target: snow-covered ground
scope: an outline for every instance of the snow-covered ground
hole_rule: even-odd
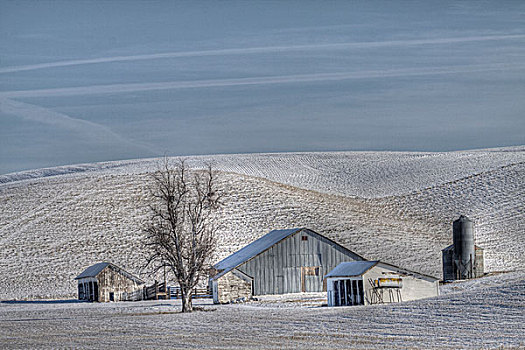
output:
[[[211,305],[209,299],[196,300],[194,304],[205,310],[181,315],[179,301],[158,301],[98,304],[50,301],[32,302],[0,302],[0,348],[124,348],[128,349],[149,348],[293,349],[304,348],[321,348],[325,349],[344,348],[367,349],[421,348],[440,349],[525,348],[525,336],[522,329],[525,319],[525,272],[515,272],[481,278],[473,281],[452,283],[442,287],[442,296],[397,304],[329,308],[311,301],[316,296],[308,295],[303,299],[270,298],[257,302],[228,305]]]
[[[525,230],[525,147],[439,153],[361,152],[233,155],[197,157],[189,159],[190,164],[197,166],[210,162],[222,171],[222,185],[228,189],[225,208],[221,214],[224,227],[220,234],[217,261],[275,228],[308,227],[337,241],[367,258],[384,260],[401,266],[437,276],[441,275],[441,249],[452,243],[451,222],[462,213],[476,221],[476,243],[486,250],[486,271],[522,269],[525,265],[523,234]],[[152,279],[142,269],[144,253],[141,243],[141,225],[147,212],[146,192],[148,173],[157,168],[158,160],[137,160],[83,165],[40,170],[1,176],[0,190],[0,299],[71,297],[77,293],[73,278],[86,267],[98,261],[109,260],[147,279]]]

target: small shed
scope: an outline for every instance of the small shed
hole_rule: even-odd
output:
[[[145,282],[129,273],[123,269],[109,262],[100,262],[89,267],[75,278],[78,282],[78,300],[105,302],[123,300],[123,294],[133,293],[140,289]]]
[[[350,262],[343,262],[326,275],[328,306],[335,306],[367,305],[381,303],[389,303],[420,299],[439,295],[439,279],[431,276],[422,274],[379,261],[354,261]]]
[[[293,228],[295,229],[273,230],[265,235],[214,265],[215,272],[211,277],[210,282],[215,303],[225,303],[244,298],[248,299],[254,295],[278,294],[326,291],[324,276],[342,261],[365,260],[360,256],[339,244],[320,234],[305,228]]]

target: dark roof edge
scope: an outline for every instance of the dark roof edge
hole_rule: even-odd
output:
[[[321,236],[329,241],[334,244],[340,247],[358,257],[363,261],[370,261],[365,258],[351,250],[347,248],[341,244],[319,233],[307,228],[303,228],[303,229],[311,232],[317,235]]]
[[[241,276],[236,276],[246,281],[252,281],[253,279],[253,277],[237,269],[232,269],[231,272],[235,275],[239,274]]]
[[[383,261],[379,261],[378,264],[382,264],[404,271],[417,275],[439,281],[440,279],[430,275],[425,274],[411,270],[394,265]]]
[[[453,244],[450,245],[446,247],[441,250],[442,251],[450,249],[455,245]],[[477,245],[473,245],[475,246],[475,249],[479,249],[483,250],[485,249]]]

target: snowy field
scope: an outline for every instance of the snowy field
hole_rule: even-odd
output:
[[[218,170],[263,178],[280,183],[330,194],[371,198],[405,194],[467,177],[492,171],[502,167],[525,162],[525,145],[495,149],[451,152],[317,152],[295,153],[252,154],[201,156],[187,157],[188,164],[195,167],[202,167],[206,164],[211,164]],[[3,175],[0,175],[0,184],[59,175],[71,175],[88,173],[103,174],[140,174],[158,168],[159,159],[142,159],[137,160],[94,163],[39,169]]]
[[[230,193],[225,199],[226,205],[221,215],[224,227],[219,236],[217,261],[275,228],[308,227],[341,243],[357,253],[370,259],[379,259],[421,272],[441,276],[441,249],[452,243],[451,222],[462,213],[476,221],[476,243],[485,249],[486,272],[521,269],[525,266],[523,234],[525,230],[525,152],[523,147],[501,149],[426,154],[367,152],[280,154],[197,157],[189,161],[195,165],[210,161],[223,170],[221,183]],[[4,176],[0,191],[0,299],[65,298],[75,297],[77,287],[72,279],[87,266],[100,261],[111,261],[148,280],[154,279],[141,269],[144,260],[140,226],[146,215],[147,173],[156,169],[157,160],[146,160],[65,167]],[[357,197],[377,190],[382,196]]]
[[[195,301],[202,310],[189,314],[180,314],[180,304],[176,301],[158,301],[98,304],[70,302],[0,302],[0,348],[8,349],[35,348],[43,349],[60,348],[110,348],[115,349],[166,348],[191,349],[212,348],[275,349],[320,348],[329,349],[340,348],[373,349],[383,348],[478,349],[483,348],[516,349],[525,347],[525,336],[522,329],[525,319],[525,272],[515,272],[486,277],[468,282],[459,282],[442,286],[442,296],[428,299],[397,304],[330,308],[321,306],[321,301],[312,302],[313,295],[306,296],[304,300],[279,298],[268,298],[260,302],[228,305],[212,305],[208,298]]]

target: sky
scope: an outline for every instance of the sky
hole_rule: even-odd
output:
[[[521,145],[525,143],[525,1],[332,1],[328,2],[312,1],[201,1],[0,1],[0,174],[44,167],[102,161],[176,155],[236,153],[357,150],[442,151]]]

